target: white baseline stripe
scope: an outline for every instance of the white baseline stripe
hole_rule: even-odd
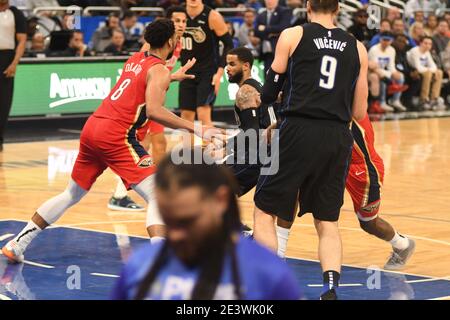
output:
[[[339,287],[359,287],[364,285],[362,284],[359,283],[355,284],[339,284]],[[309,284],[306,286],[311,287],[323,287],[323,284]]]
[[[0,241],[1,241],[5,240],[14,236],[14,234],[6,234],[1,236],[0,237]]]
[[[117,275],[108,274],[98,273],[89,273],[94,276],[106,277],[115,278],[119,278],[119,276]]]
[[[429,299],[427,300],[450,300],[450,296],[442,296],[444,297],[440,297]]]
[[[24,264],[32,265],[33,266],[40,267],[48,269],[53,269],[56,267],[49,265],[47,265],[43,264],[30,261],[26,260],[24,260]]]
[[[0,294],[0,300],[12,300],[12,299],[4,295]]]
[[[440,278],[426,279],[413,280],[405,281],[407,283],[420,283],[424,282],[439,281],[448,281],[450,279],[450,275],[449,277]]]

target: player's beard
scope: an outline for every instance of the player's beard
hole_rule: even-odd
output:
[[[232,83],[240,83],[243,77],[243,72],[242,70],[238,72],[235,75],[229,76],[229,82]]]

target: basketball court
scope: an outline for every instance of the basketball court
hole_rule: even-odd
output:
[[[450,118],[432,118],[427,119],[382,121],[374,123],[377,150],[384,160],[386,172],[380,214],[400,232],[416,240],[416,252],[402,272],[382,272],[382,268],[390,253],[390,245],[369,235],[360,230],[348,193],[341,213],[340,226],[344,250],[344,266],[342,274],[340,296],[344,299],[450,299],[450,181]],[[9,265],[4,257],[0,255],[0,299],[107,299],[113,285],[119,274],[122,263],[132,249],[148,241],[145,226],[145,213],[123,213],[107,209],[107,202],[116,184],[116,179],[109,169],[102,175],[88,195],[66,213],[58,223],[42,233],[28,248],[24,265]],[[41,141],[6,144],[0,157],[0,246],[4,245],[13,235],[20,231],[41,203],[65,189],[77,154],[78,140],[47,140],[43,137]],[[307,298],[314,299],[321,293],[321,273],[317,258],[318,242],[311,215],[295,221],[288,244],[287,256]],[[252,226],[253,192],[240,199],[244,222]],[[143,205],[137,194],[131,196]]]

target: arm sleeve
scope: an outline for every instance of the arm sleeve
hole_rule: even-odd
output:
[[[15,7],[11,7],[11,9],[14,15],[15,23],[15,33],[26,33],[26,19],[22,11],[21,11]]]
[[[223,43],[224,46],[222,56],[220,57],[219,66],[219,67],[224,68],[225,68],[226,64],[226,58],[228,51],[234,48],[234,45],[232,36],[231,36],[228,32],[223,35],[217,38]]]

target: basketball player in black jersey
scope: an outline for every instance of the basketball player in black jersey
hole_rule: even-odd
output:
[[[240,135],[247,135],[251,129],[255,140],[248,139],[245,148],[237,143],[239,135],[235,138],[235,147],[233,151],[233,161],[228,165],[233,172],[238,182],[239,188],[239,197],[245,194],[255,187],[260,173],[261,164],[258,160],[259,152],[259,139],[262,132],[260,129],[265,129],[277,122],[272,105],[260,107],[261,102],[260,97],[262,90],[262,85],[250,76],[254,58],[250,49],[243,47],[239,47],[229,51],[226,57],[227,65],[226,70],[229,82],[238,84],[239,88],[236,94],[235,107],[236,120],[241,130]]]
[[[346,179],[353,141],[349,125],[352,119],[361,120],[366,114],[368,89],[367,82],[367,52],[363,45],[347,33],[334,25],[334,19],[339,9],[338,0],[309,0],[307,5],[308,17],[311,22],[303,26],[293,27],[283,31],[277,44],[274,61],[268,72],[261,99],[264,105],[275,101],[285,79],[282,107],[279,112],[281,118],[277,127],[279,131],[279,155],[271,157],[279,160],[277,171],[260,176],[255,194],[254,236],[256,240],[277,251],[277,239],[274,222],[277,216],[286,221],[292,221],[296,206],[300,204],[300,215],[312,212],[319,239],[319,257],[323,271],[325,290],[320,299],[337,299],[336,291],[339,281],[342,256],[342,246],[337,223],[342,205]]]
[[[233,48],[233,41],[223,17],[216,11],[203,4],[203,0],[186,0],[186,9],[188,16],[187,23],[187,27],[182,39],[181,64],[183,65],[189,60],[195,57],[198,62],[191,68],[190,73],[195,75],[195,79],[180,83],[179,92],[179,107],[181,110],[181,118],[194,121],[196,113],[198,119],[205,124],[211,124],[211,109],[213,105],[220,86],[220,80],[223,74],[226,63],[226,53]],[[223,54],[219,58],[219,49],[218,40],[224,44]]]

